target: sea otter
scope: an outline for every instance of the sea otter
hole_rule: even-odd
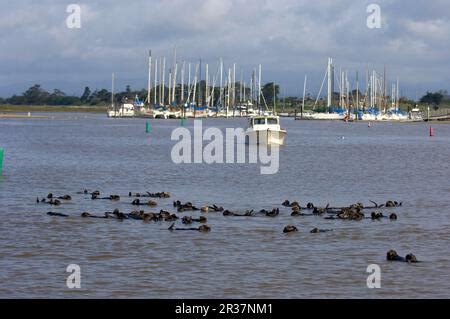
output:
[[[289,233],[298,232],[298,231],[297,227],[290,225],[289,225],[285,227],[283,231],[283,233]]]
[[[99,195],[93,194],[91,196],[92,201],[93,200],[105,200],[118,201],[120,200],[120,196],[118,195],[111,195],[108,197],[99,198]]]
[[[299,203],[296,201],[292,202],[292,204],[289,200],[285,200],[282,204],[282,206],[287,207],[301,207]]]
[[[105,215],[107,218],[111,218],[121,220],[127,219],[129,218],[128,215],[127,215],[122,212],[121,212],[117,209],[115,209],[112,213],[110,212],[106,212]]]
[[[372,212],[371,215],[371,219],[374,220],[380,220],[381,218],[385,218],[385,216],[380,212]]]
[[[390,261],[395,261],[413,263],[418,263],[418,261],[415,255],[411,254],[408,254],[405,258],[398,255],[396,251],[394,250],[390,250],[387,254],[387,260]]]
[[[81,217],[86,218],[104,219],[109,218],[106,215],[105,213],[105,216],[97,216],[91,215],[91,214],[87,212],[83,212],[81,215]]]
[[[143,203],[140,203],[142,202],[138,199],[135,199],[132,203],[133,206],[139,206],[143,205],[152,206],[157,206],[157,203],[155,201],[151,201],[151,200],[147,202]]]
[[[61,213],[47,212],[47,215],[57,217],[69,217],[69,215],[63,214]]]
[[[265,215],[268,217],[275,217],[279,215],[279,209],[277,208],[273,209],[272,211],[268,212],[267,211]]]
[[[309,232],[312,233],[324,233],[334,231],[330,229],[324,229],[314,228],[314,229]]]
[[[253,216],[253,210],[247,210],[244,214],[236,213],[228,210],[224,210],[226,211],[223,211],[223,216],[227,216],[244,217],[249,217]]]
[[[348,220],[354,220],[359,221],[363,219],[364,218],[364,214],[359,210],[355,210],[348,208],[344,208],[346,209],[342,209],[337,215],[337,216],[339,219]]]
[[[206,232],[210,232],[212,228],[207,225],[201,225],[200,227],[196,228],[175,228],[175,223],[174,223],[167,229],[171,231],[176,231],[180,230],[185,231],[193,231]]]
[[[400,207],[402,206],[402,202],[392,201],[387,201],[385,205],[386,207],[391,208],[396,207]]]

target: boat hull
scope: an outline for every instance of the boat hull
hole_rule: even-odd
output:
[[[285,138],[287,134],[285,130],[276,131],[270,130],[252,130],[247,132],[246,139],[246,143],[250,145],[255,145],[253,144],[262,145],[278,145],[280,146],[285,145]]]

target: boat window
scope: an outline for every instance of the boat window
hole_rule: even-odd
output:
[[[257,125],[264,125],[265,123],[265,119],[261,118],[257,119],[254,119],[254,124]]]
[[[271,125],[276,125],[278,124],[278,120],[274,118],[269,118],[268,120],[268,124]]]

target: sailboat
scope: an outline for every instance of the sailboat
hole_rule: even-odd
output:
[[[113,72],[112,77],[112,87],[111,102],[111,106],[109,110],[108,108],[107,115],[108,117],[113,118],[134,117],[135,115],[135,107],[133,103],[128,103],[130,102],[126,101],[119,106],[116,105],[114,99],[114,89],[115,75]]]
[[[306,120],[344,120],[347,115],[343,108],[336,108],[332,106],[332,97],[334,89],[334,69],[333,62],[332,58],[329,58],[328,61],[327,71],[326,72],[318,95],[315,104],[317,104],[325,82],[327,76],[328,78],[328,83],[327,106],[327,111],[323,113],[321,112],[313,112],[303,113],[302,118]]]

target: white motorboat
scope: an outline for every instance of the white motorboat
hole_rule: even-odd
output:
[[[107,115],[111,118],[115,118],[134,117],[135,115],[135,109],[133,104],[129,103],[124,103],[119,107],[114,107],[108,110]]]
[[[280,118],[277,116],[254,116],[249,118],[249,122],[246,139],[247,144],[255,144],[278,145],[284,145],[287,132],[281,128],[280,123]]]
[[[423,121],[423,114],[421,110],[417,108],[413,108],[409,113],[409,119],[412,121]]]

